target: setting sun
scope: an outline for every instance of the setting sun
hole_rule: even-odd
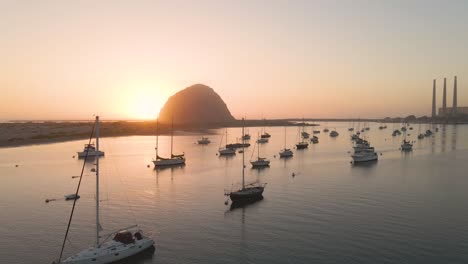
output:
[[[164,103],[165,98],[159,97],[154,97],[150,94],[141,94],[132,99],[127,110],[130,117],[134,119],[143,120],[156,119]]]

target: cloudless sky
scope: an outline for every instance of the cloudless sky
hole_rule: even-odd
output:
[[[89,119],[95,112],[107,119],[135,119],[154,118],[170,95],[194,83],[202,83],[210,86],[222,97],[235,117],[259,118],[308,117],[375,117],[417,115],[431,115],[432,79],[437,78],[438,105],[441,105],[443,77],[448,77],[448,106],[452,104],[453,75],[458,75],[458,105],[468,105],[468,1],[399,1],[395,0],[291,1],[129,1],[0,0],[0,119]]]

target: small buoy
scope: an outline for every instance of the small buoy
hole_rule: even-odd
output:
[[[46,199],[45,202],[48,203],[49,203],[49,199]]]
[[[295,177],[295,173],[293,171],[292,176],[293,177]]]
[[[75,158],[75,155],[73,155],[72,158]]]
[[[216,156],[218,156],[218,153],[216,153]]]
[[[274,155],[274,158],[276,158],[276,155]]]
[[[147,168],[151,167],[149,166],[151,165],[147,165]]]
[[[92,167],[91,172],[95,172],[96,170],[97,169],[93,168]]]
[[[15,167],[16,167],[20,166],[16,164]]]
[[[223,204],[228,205],[228,201],[224,201],[226,202]]]
[[[380,153],[381,156],[384,154]]]

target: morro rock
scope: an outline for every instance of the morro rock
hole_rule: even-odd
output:
[[[209,124],[230,122],[235,120],[222,99],[212,88],[202,84],[195,84],[180,91],[170,97],[161,110],[159,116],[160,123],[169,123],[173,120],[175,124]]]

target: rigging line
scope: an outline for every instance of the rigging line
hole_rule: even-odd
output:
[[[122,185],[127,187],[129,186],[128,181],[123,177],[128,178],[127,176],[122,176],[122,174],[116,164],[115,160],[113,158],[112,160],[112,164],[117,175],[119,175],[119,179]],[[133,210],[133,208],[131,205],[128,193],[127,188],[125,188],[124,192],[128,207],[129,210],[133,217],[133,221],[138,225],[137,218]],[[110,153],[113,153],[112,147],[110,145],[106,145],[109,150]]]
[[[64,249],[67,239],[73,215],[77,199],[74,199],[72,208],[65,235],[61,249],[61,250],[58,261],[60,263],[63,253]],[[82,168],[78,184],[75,194],[77,197],[79,192],[79,191],[82,180],[87,158],[88,158],[89,147],[86,148],[86,153],[84,159]],[[88,143],[90,145],[94,134],[95,126],[96,125],[93,125],[90,137]]]

